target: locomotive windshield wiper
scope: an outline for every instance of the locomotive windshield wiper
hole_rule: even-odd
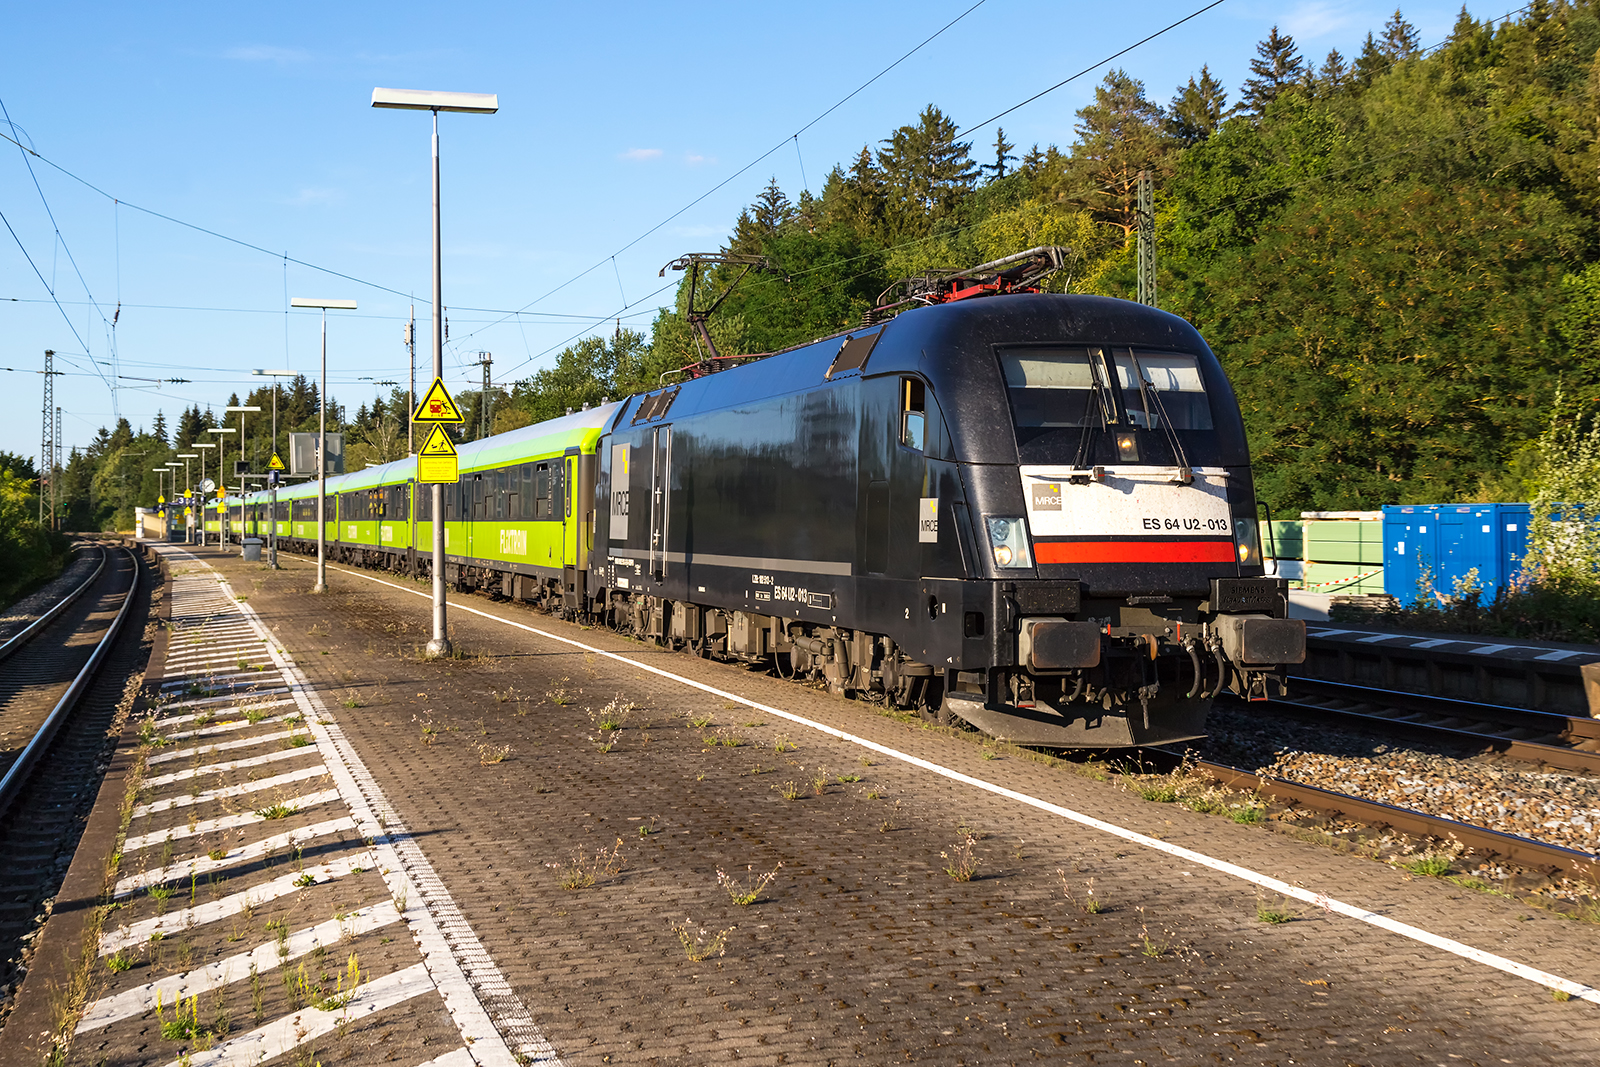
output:
[[[1151,408],[1153,403],[1155,417],[1169,441],[1178,467],[1174,481],[1178,484],[1189,485],[1193,480],[1193,473],[1185,452],[1161,400],[1159,392],[1148,378],[1133,349],[1129,347],[1128,352],[1131,367],[1138,382],[1145,413],[1147,429],[1151,424]]]
[[[1091,458],[1090,449],[1094,432],[1097,428],[1090,419],[1097,405],[1100,418],[1098,429],[1102,431],[1110,424],[1119,423],[1115,401],[1103,376],[1103,366],[1104,353],[1102,349],[1093,348],[1088,351],[1087,361],[1090,372],[1090,388],[1086,396],[1079,447],[1072,466],[1074,470],[1083,470],[1087,461]],[[1074,475],[1071,480],[1075,482],[1088,482],[1089,476]]]

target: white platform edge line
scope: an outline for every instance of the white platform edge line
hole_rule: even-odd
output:
[[[342,759],[329,761],[328,768],[362,834],[374,840],[373,850],[379,855],[379,870],[394,897],[408,899],[405,917],[422,952],[429,972],[478,1067],[518,1067],[529,1062],[561,1066],[560,1058],[492,962],[421,851],[405,831],[378,786],[336,724],[323,724],[327,709],[296,666],[275,644],[269,650],[314,733],[322,734]],[[430,910],[440,912],[446,922],[466,932],[467,949],[480,958],[473,966],[490,971],[504,988],[501,998],[515,1001],[516,1009],[497,1012],[502,1022],[526,1036],[514,1055],[466,977],[465,962],[459,959]],[[271,641],[270,632],[251,604],[234,601],[235,609],[250,621],[264,641]],[[385,822],[391,829],[380,826],[368,802],[369,795],[388,811]],[[412,873],[437,886],[426,900]],[[209,570],[210,566],[192,556],[188,557]],[[231,588],[219,577],[223,590]]]
[[[1058,816],[1133,843],[1191,862],[1317,907],[1587,1001],[1600,1005],[1600,989],[1547,972],[1283,881],[1230,862],[1162,841],[1105,821],[933,763],[790,712],[783,711],[611,651],[504,618],[452,601],[451,610],[462,611],[605,657],[792,722],[961,783]],[[337,570],[423,599],[428,594],[343,568]]]

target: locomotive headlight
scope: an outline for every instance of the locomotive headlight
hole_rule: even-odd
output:
[[[1257,522],[1254,518],[1244,517],[1233,517],[1234,537],[1238,562],[1242,566],[1254,566],[1262,563]]]
[[[1033,565],[1029,548],[1026,524],[1022,518],[1002,517],[990,517],[986,519],[995,566],[1004,569],[1029,568]]]

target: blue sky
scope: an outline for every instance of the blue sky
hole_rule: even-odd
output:
[[[0,450],[37,453],[43,349],[56,350],[65,445],[83,445],[119,411],[136,426],[250,387],[252,367],[317,368],[319,322],[314,312],[286,313],[289,296],[351,298],[361,306],[329,318],[330,392],[351,408],[373,396],[373,380],[405,380],[407,298],[378,287],[417,295],[419,377],[426,373],[429,331],[429,116],[370,108],[373,86],[499,93],[499,115],[443,115],[444,302],[451,310],[445,379],[453,386],[477,381],[477,352],[492,352],[497,382],[525,377],[577,335],[612,328],[614,315],[642,329],[670,294],[656,272],[679,253],[717,247],[739,212],[774,175],[789,195],[819,190],[827,170],[935,102],[964,127],[983,120],[1202,6],[1204,0],[1134,6],[987,0],[926,47],[765,160],[644,238],[638,238],[803,126],[974,2],[934,0],[915,6],[822,1],[808,5],[614,3],[603,5],[478,3],[467,20],[434,4],[29,4],[12,10],[0,94],[20,141],[124,204],[109,199],[0,141],[0,208],[18,240],[0,228],[0,366],[10,414],[0,422]],[[1256,44],[1276,23],[1316,62],[1332,47],[1351,56],[1393,9],[1380,3],[1229,1],[1117,61],[1163,103],[1206,62],[1235,98]],[[1001,120],[1011,142],[1070,145],[1075,111],[1091,98],[1104,66]],[[1404,10],[1428,46],[1446,37],[1459,6],[1435,2]],[[266,255],[127,207],[133,204],[272,250]],[[993,125],[972,134],[976,156],[993,144]],[[284,262],[284,254],[358,281]]]

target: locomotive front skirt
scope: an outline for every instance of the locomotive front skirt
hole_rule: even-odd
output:
[[[1224,688],[1254,700],[1282,690],[1284,665],[1304,658],[1304,623],[1286,619],[1286,584],[1263,573],[1248,452],[1236,400],[1216,358],[1188,322],[1140,304],[1089,296],[1020,294],[942,304],[599,407],[460,446],[460,482],[443,493],[448,581],[606,623],[663,645],[754,663],[946,721],[955,717],[999,738],[1039,746],[1106,748],[1164,743],[1202,736],[1211,699]],[[325,535],[332,559],[420,575],[428,572],[433,517],[412,458],[329,479]],[[283,548],[315,551],[317,484],[278,491],[276,516],[262,493],[244,499],[245,533],[264,534],[273,522]]]

